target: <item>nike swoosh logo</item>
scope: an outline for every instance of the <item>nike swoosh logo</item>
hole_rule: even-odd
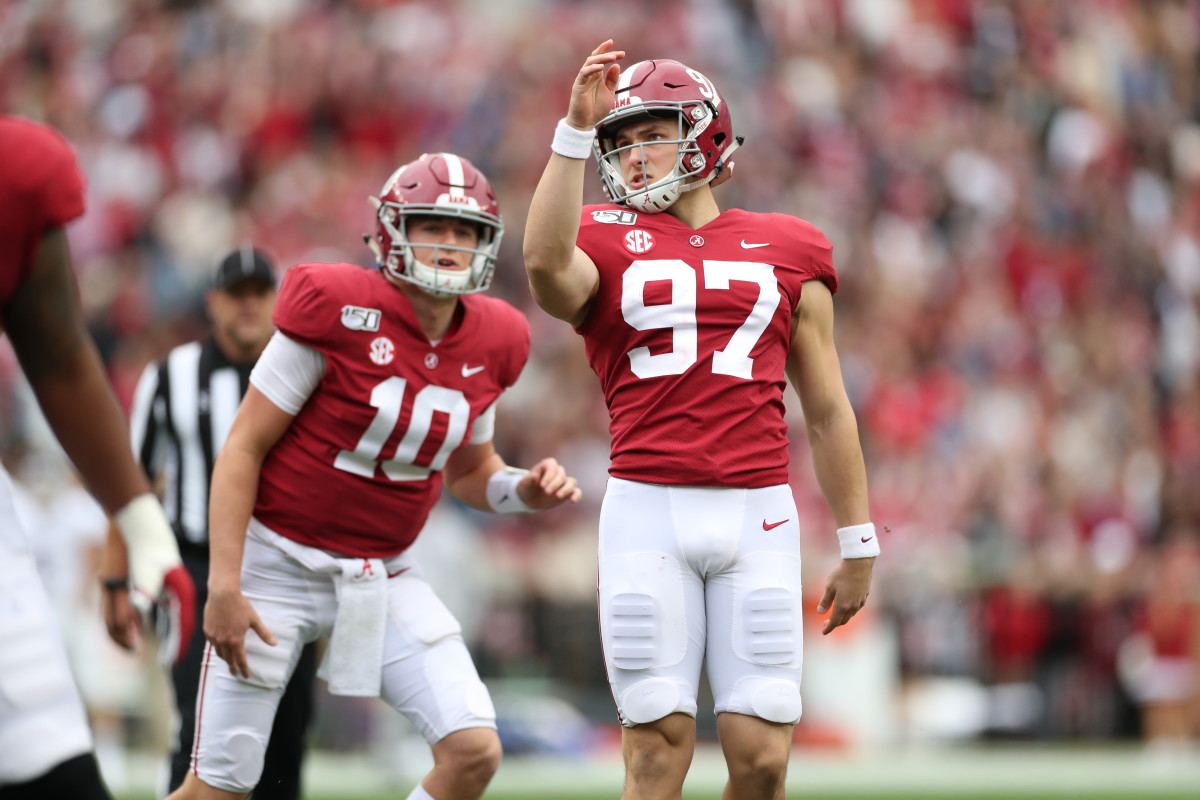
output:
[[[752,249],[764,247],[769,246],[770,243],[748,243],[744,240],[740,241],[740,246],[745,249]]]
[[[462,365],[462,377],[466,378],[474,375],[484,370],[485,369],[485,365],[474,367],[469,367],[465,364]]]
[[[406,567],[399,570],[395,572],[391,572],[387,573],[387,578],[393,578],[398,576],[406,572],[410,569]]]
[[[872,540],[875,537],[871,536],[873,537],[860,537],[860,541],[863,543],[866,543]]]
[[[769,531],[789,521],[789,518],[778,522],[768,524],[764,518],[762,523],[762,527],[764,531]]]

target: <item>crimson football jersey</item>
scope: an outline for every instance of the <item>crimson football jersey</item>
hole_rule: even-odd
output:
[[[829,240],[811,224],[788,215],[729,210],[695,231],[669,214],[644,214],[614,205],[585,206],[577,243],[599,269],[599,287],[587,317],[577,330],[584,337],[588,360],[600,380],[610,414],[612,476],[668,485],[762,487],[788,482],[788,448],[783,396],[793,314],[805,280],[820,279],[835,291],[837,283]]]
[[[518,377],[529,355],[530,329],[524,316],[504,301],[477,294],[461,296],[458,321],[436,346],[427,341],[407,296],[376,270],[346,263],[326,264],[311,263],[294,266],[286,273],[274,310],[275,325],[289,337],[323,353],[327,365],[323,379],[264,462],[253,516],[271,529],[300,543],[350,556],[383,557],[399,554],[415,540],[439,494],[442,469],[452,452],[467,440],[474,422]]]
[[[4,329],[3,309],[34,264],[37,245],[47,228],[63,225],[80,216],[84,212],[83,179],[72,148],[60,134],[47,126],[27,120],[0,115],[0,188],[0,330]]]

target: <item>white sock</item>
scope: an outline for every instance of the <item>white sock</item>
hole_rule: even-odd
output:
[[[414,790],[407,796],[406,800],[435,800],[429,793],[425,791],[422,785],[418,784]]]

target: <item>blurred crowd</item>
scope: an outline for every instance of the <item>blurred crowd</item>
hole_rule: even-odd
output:
[[[88,179],[88,214],[69,231],[90,323],[123,401],[146,362],[205,330],[200,296],[221,252],[250,240],[286,265],[314,259],[370,263],[360,235],[373,223],[368,201],[395,167],[425,151],[452,150],[474,161],[495,185],[507,228],[493,292],[526,311],[534,330],[532,362],[498,414],[497,448],[516,464],[553,452],[580,478],[588,499],[580,507],[526,519],[444,510],[470,531],[461,540],[481,555],[464,590],[475,612],[473,646],[485,676],[552,680],[590,714],[611,715],[595,627],[595,521],[607,468],[607,414],[576,335],[531,303],[519,257],[525,213],[578,65],[599,40],[611,36],[632,60],[673,56],[713,78],[746,141],[733,180],[716,192],[722,206],[791,213],[813,222],[831,238],[842,283],[836,299],[839,352],[866,449],[874,521],[887,526],[871,605],[876,625],[895,631],[894,667],[901,693],[932,679],[966,679],[991,694],[976,735],[1187,739],[1200,727],[1200,28],[1200,5],[1182,0],[1047,3],[1036,0],[412,0],[0,0],[0,109],[53,123],[75,144]],[[818,593],[837,551],[832,522],[811,472],[798,406],[793,403],[793,482],[805,532],[806,586]],[[31,445],[11,355],[0,357],[0,439],[15,462]],[[586,197],[602,201],[597,179]]]

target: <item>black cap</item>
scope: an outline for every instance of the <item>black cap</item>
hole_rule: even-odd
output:
[[[263,283],[273,287],[277,284],[271,261],[260,251],[247,245],[230,252],[220,263],[213,281],[214,288],[227,289],[241,282],[251,280]]]

